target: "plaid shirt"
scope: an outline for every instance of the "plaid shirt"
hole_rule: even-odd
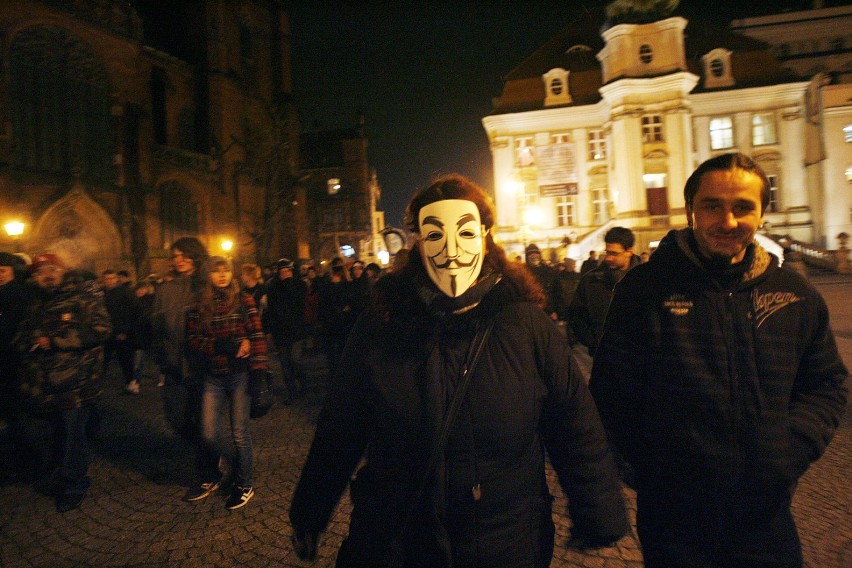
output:
[[[219,297],[215,298],[216,306],[212,317],[202,318],[197,304],[188,311],[186,324],[187,338],[190,348],[204,354],[210,363],[210,373],[217,375],[222,375],[243,371],[246,363],[251,370],[262,370],[267,368],[267,344],[260,320],[259,313],[251,296],[240,292],[240,308],[234,309]],[[250,356],[246,359],[236,359],[215,353],[214,345],[215,339],[230,339],[238,343],[247,338],[250,342]]]

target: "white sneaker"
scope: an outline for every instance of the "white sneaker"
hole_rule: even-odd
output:
[[[160,373],[157,385],[159,387],[164,387],[165,383],[165,377],[162,373],[161,375]]]

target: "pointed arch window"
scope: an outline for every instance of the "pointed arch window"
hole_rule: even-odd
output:
[[[167,247],[181,237],[198,235],[199,231],[198,208],[191,191],[178,181],[171,180],[159,185],[160,207],[160,214],[163,245]]]
[[[88,45],[61,28],[50,26],[36,26],[23,30],[13,41],[9,50],[9,104],[15,148],[16,167],[28,170],[60,174],[78,173],[84,179],[115,180],[116,171],[113,162],[115,143],[112,128],[110,89],[105,70]]]

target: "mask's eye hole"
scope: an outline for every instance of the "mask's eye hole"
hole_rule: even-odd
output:
[[[429,231],[426,235],[424,240],[429,241],[437,241],[442,239],[443,237],[443,233],[439,231]]]
[[[470,238],[475,238],[477,235],[475,231],[470,229],[465,229],[461,231],[460,231],[459,235],[461,238],[472,239]]]

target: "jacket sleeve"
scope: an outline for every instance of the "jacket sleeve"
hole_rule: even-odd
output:
[[[641,388],[645,366],[643,355],[649,351],[646,340],[649,336],[647,326],[648,314],[643,311],[647,298],[643,297],[642,290],[648,284],[635,272],[628,272],[624,279],[616,286],[604,328],[603,334],[594,359],[589,386],[596,403],[611,443],[633,466],[642,451],[640,438],[636,437]]]
[[[252,370],[262,370],[267,368],[267,344],[265,335],[257,307],[252,296],[248,294],[242,294],[242,300],[245,312],[244,317],[245,330],[251,346],[249,362]]]
[[[49,337],[53,348],[63,350],[89,349],[101,344],[108,340],[112,332],[112,326],[111,319],[105,305],[103,292],[93,288],[80,295],[79,307],[80,307],[79,322],[77,326],[63,328],[61,334]]]
[[[289,516],[295,531],[316,534],[324,530],[353,472],[367,445],[367,422],[365,409],[361,395],[364,391],[360,386],[367,372],[363,359],[364,347],[360,341],[364,334],[363,325],[356,325],[342,354],[339,366],[340,372],[330,379],[329,390],[325,405],[319,417],[316,432],[294,494]]]
[[[593,329],[589,314],[589,310],[586,300],[586,291],[588,280],[585,276],[579,283],[572,300],[567,309],[567,318],[570,326],[578,341],[588,348],[593,347],[594,341],[594,336]]]
[[[189,348],[212,358],[215,354],[214,339],[211,335],[204,332],[200,315],[197,307],[193,307],[187,312],[186,321],[186,337]]]
[[[542,434],[548,454],[568,499],[570,515],[574,523],[572,537],[580,539],[589,546],[604,546],[617,540],[629,531],[622,493],[614,460],[608,446],[604,429],[586,383],[565,339],[555,326],[549,321],[535,327],[543,329],[537,341],[539,345],[539,371],[548,388],[542,421]]]
[[[792,391],[789,411],[791,426],[794,475],[798,476],[805,472],[810,464],[821,456],[834,434],[840,422],[847,401],[847,390],[844,385],[848,372],[839,355],[834,337],[830,328],[828,311],[824,301],[817,293],[813,293],[817,307],[816,313],[811,315],[811,320],[817,324],[812,337],[804,353]]]

